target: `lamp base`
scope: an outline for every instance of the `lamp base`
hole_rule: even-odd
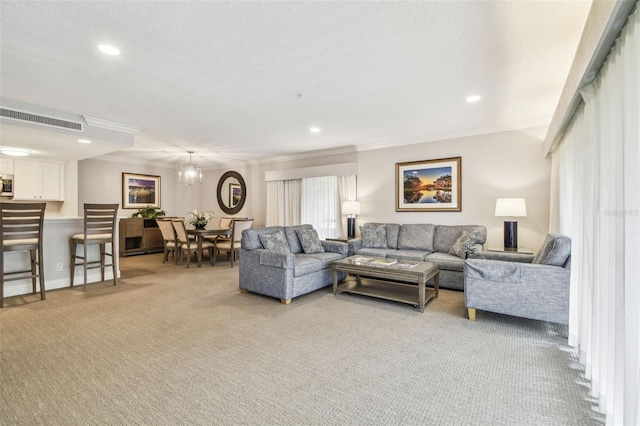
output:
[[[355,218],[353,217],[348,217],[347,220],[347,226],[348,234],[348,238],[355,238]]]
[[[504,221],[504,246],[505,250],[511,249],[512,250],[517,250],[518,245],[517,238],[517,221]]]

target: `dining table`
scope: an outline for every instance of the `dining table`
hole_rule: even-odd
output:
[[[202,244],[206,236],[230,236],[232,232],[232,228],[213,228],[211,229],[187,229],[187,234],[196,236],[197,248],[197,267],[201,267],[201,262],[203,253]],[[212,256],[215,256],[215,249],[212,253]]]

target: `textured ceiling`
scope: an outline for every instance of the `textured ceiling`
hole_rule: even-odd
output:
[[[129,2],[89,1],[42,2],[0,1],[0,96],[4,105],[15,103],[79,116],[89,116],[140,128],[132,148],[123,149],[98,138],[92,148],[78,147],[76,134],[58,133],[52,138],[20,136],[35,132],[2,119],[2,146],[29,144],[38,151],[38,143],[64,157],[79,159],[102,154],[175,164],[187,160],[186,150],[195,150],[194,159],[203,167],[344,147],[359,149],[415,143],[481,133],[547,125],[553,115],[590,8],[591,1],[300,2]],[[123,52],[117,57],[105,56],[95,48],[100,43],[114,44]],[[469,105],[463,99],[472,93],[482,94],[482,101]],[[308,131],[313,125],[322,129],[317,135]]]

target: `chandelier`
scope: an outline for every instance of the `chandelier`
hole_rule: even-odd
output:
[[[202,183],[202,172],[201,168],[196,165],[191,163],[191,156],[193,153],[193,151],[188,151],[189,155],[189,164],[181,164],[179,175],[179,182],[183,183],[187,185],[193,186],[199,183]]]

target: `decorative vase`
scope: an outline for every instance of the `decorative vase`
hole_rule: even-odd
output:
[[[206,228],[206,224],[196,224],[195,223],[194,228],[198,230],[202,230]]]

